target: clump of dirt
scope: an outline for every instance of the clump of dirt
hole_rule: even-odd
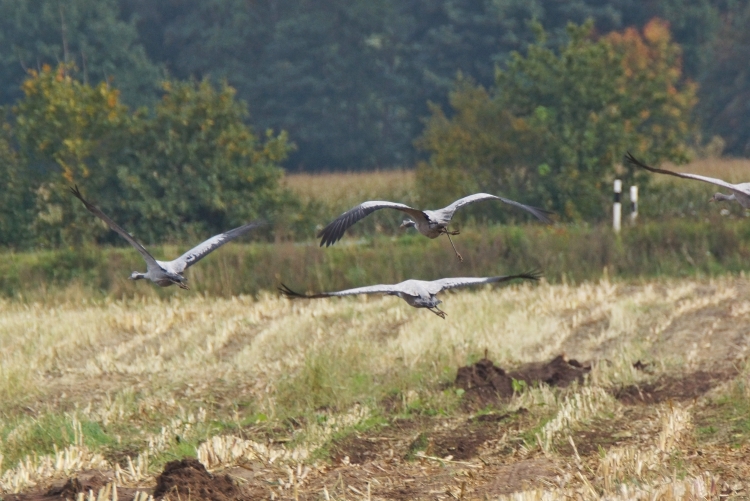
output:
[[[83,493],[86,497],[90,491],[96,497],[101,490],[108,484],[112,482],[113,478],[109,477],[103,472],[92,470],[79,471],[75,476],[69,478],[65,481],[58,481],[44,489],[34,490],[19,494],[12,494],[1,499],[8,501],[58,501],[62,499],[77,499],[79,494]],[[133,499],[137,489],[118,487],[117,492],[118,499],[126,500]]]
[[[461,433],[449,433],[440,435],[434,438],[431,449],[432,454],[438,457],[445,457],[452,456],[452,460],[467,460],[475,457],[479,448],[488,440],[496,436],[496,430],[485,427],[476,427],[472,429],[461,430]]]
[[[196,501],[239,501],[247,498],[243,492],[231,479],[228,475],[220,476],[212,476],[199,461],[191,458],[173,461],[166,464],[163,471],[157,479],[157,484],[153,494],[156,499],[168,496],[173,499],[190,499]]]
[[[382,451],[383,447],[383,443],[370,438],[354,436],[350,436],[335,445],[331,457],[336,462],[343,462],[346,457],[350,464],[363,464],[369,461],[375,460]]]
[[[472,365],[459,368],[453,385],[464,390],[464,400],[468,403],[481,407],[496,403],[501,399],[511,397],[514,391],[511,377],[501,368],[495,366],[491,360],[484,358]]]
[[[90,489],[95,494],[110,481],[99,472],[83,472],[75,477],[69,478],[65,484],[61,486],[53,486],[46,494],[51,497],[57,497],[69,499],[75,499],[79,493],[88,493]]]
[[[582,382],[586,373],[590,372],[591,366],[582,364],[574,359],[567,360],[561,355],[559,355],[548,362],[536,362],[523,365],[517,370],[509,374],[513,379],[523,381],[529,384],[541,382],[551,386],[567,387],[575,381]]]
[[[525,364],[513,372],[507,373],[501,368],[494,365],[491,360],[484,358],[472,365],[459,368],[454,385],[465,391],[464,398],[468,406],[480,408],[496,404],[502,399],[510,398],[514,394],[513,380],[522,381],[530,385],[541,382],[553,386],[566,387],[574,381],[582,381],[586,373],[590,371],[590,365],[584,365],[573,359],[567,360],[562,356],[558,356],[548,362]]]
[[[700,370],[692,373],[679,376],[671,375],[665,375],[658,378],[655,382],[638,385],[632,385],[619,389],[614,396],[623,403],[630,405],[660,403],[668,400],[681,401],[690,400],[704,394],[722,382],[736,375],[738,371],[719,371],[713,372]]]

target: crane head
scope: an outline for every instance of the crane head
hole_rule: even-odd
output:
[[[736,198],[735,194],[727,195],[723,193],[717,192],[709,199],[709,203],[710,202],[731,201],[736,199]]]
[[[130,276],[129,279],[132,280],[138,280],[143,279],[145,278],[145,274],[140,272],[134,271],[133,271]]]
[[[416,226],[416,222],[410,219],[405,219],[400,226],[400,228],[411,228]]]

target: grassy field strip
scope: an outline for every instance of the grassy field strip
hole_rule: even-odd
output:
[[[335,433],[354,426],[363,421],[369,416],[370,410],[366,407],[356,405],[346,413],[329,417],[324,423],[307,426],[303,432],[305,436],[305,443],[297,446],[289,447],[275,447],[234,436],[223,435],[213,437],[199,446],[197,450],[197,458],[209,469],[220,469],[235,465],[239,463],[256,462],[269,466],[276,462],[285,466],[291,465],[302,469],[302,463],[310,458],[317,448],[321,447]]]

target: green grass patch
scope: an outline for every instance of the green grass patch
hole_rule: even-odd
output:
[[[417,458],[417,453],[426,450],[429,445],[429,436],[426,432],[421,432],[417,437],[409,446],[405,459],[412,461]]]
[[[728,444],[735,447],[739,447],[750,441],[750,400],[746,383],[741,381],[732,385],[728,393],[710,400],[700,411],[696,412],[696,422],[695,435],[699,443],[717,443]]]
[[[600,279],[605,268],[610,277],[626,279],[666,276],[714,275],[745,270],[750,259],[750,226],[742,219],[723,218],[712,213],[711,220],[690,218],[648,222],[642,220],[635,226],[626,226],[616,238],[608,224],[547,226],[532,224],[524,226],[466,226],[454,241],[466,261],[458,262],[447,240],[441,237],[434,240],[411,234],[397,238],[375,233],[363,241],[346,241],[329,248],[320,248],[315,241],[273,243],[231,244],[209,256],[187,273],[193,293],[225,296],[274,291],[281,281],[298,290],[333,290],[376,283],[396,283],[408,278],[432,279],[448,276],[479,276],[541,269],[549,282],[577,282]],[[150,295],[167,297],[186,293],[173,287],[159,288],[147,283],[127,280],[131,270],[143,270],[142,259],[133,249],[89,248],[6,254],[0,260],[0,295],[34,300],[57,297],[69,299],[71,286],[83,297]],[[177,255],[188,246],[164,246],[151,249],[157,257]]]
[[[35,418],[31,417],[21,417],[7,421],[1,429],[3,464],[4,468],[11,467],[28,456],[51,454],[68,446],[81,443],[93,450],[99,450],[115,446],[118,441],[115,434],[107,432],[99,422],[82,419],[75,419],[72,415],[65,413],[45,413]]]

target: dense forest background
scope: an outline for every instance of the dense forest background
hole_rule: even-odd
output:
[[[258,129],[286,130],[296,146],[283,165],[289,170],[355,170],[413,165],[421,153],[412,144],[422,132],[429,101],[446,107],[458,73],[486,87],[493,83],[496,70],[507,64],[513,51],[525,52],[536,40],[532,20],[538,21],[547,33],[546,43],[553,49],[568,41],[567,24],[592,20],[596,32],[603,34],[632,26],[640,28],[657,16],[667,22],[674,41],[682,47],[683,77],[698,83],[698,103],[694,112],[701,143],[720,135],[728,155],[750,155],[750,74],[745,69],[750,56],[750,3],[742,0],[323,0],[166,0],[158,2],[147,0],[0,0],[0,104],[12,104],[23,95],[20,86],[30,68],[40,70],[43,64],[74,62],[85,80],[93,84],[111,78],[129,107],[153,106],[163,93],[160,81],[166,78],[226,81],[249,106],[249,121]]]
[[[263,238],[305,240],[314,236],[319,225],[347,208],[337,205],[342,192],[327,185],[311,200],[288,188],[284,173],[408,168],[414,175],[413,189],[380,195],[409,203],[436,207],[472,192],[489,191],[556,212],[557,221],[590,224],[607,219],[614,177],[642,187],[644,211],[655,207],[660,217],[698,213],[694,202],[706,194],[649,185],[650,177],[621,164],[627,150],[647,162],[685,162],[697,157],[750,156],[750,34],[750,2],[730,0],[428,0],[290,0],[284,3],[273,0],[0,0],[0,181],[8,188],[0,194],[0,244],[15,249],[71,247],[89,243],[122,243],[114,233],[95,223],[68,191],[74,184],[123,226],[148,243],[191,241],[260,218],[273,223],[257,234]],[[505,223],[526,221],[522,215],[491,204],[462,211],[466,222]],[[396,232],[399,216],[391,213],[359,224],[351,233]]]

